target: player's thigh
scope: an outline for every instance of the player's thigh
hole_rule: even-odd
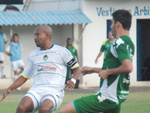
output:
[[[18,66],[16,61],[12,61],[14,62],[11,62],[12,69],[13,71],[17,71],[18,70]]]
[[[24,67],[24,63],[23,60],[19,60],[18,63],[17,63],[19,68],[23,68]]]
[[[21,110],[25,110],[25,111],[29,112],[33,111],[34,107],[32,99],[28,96],[24,96],[22,100],[21,101],[18,106],[17,111]]]
[[[62,103],[63,97],[58,93],[50,93],[52,94],[48,94],[44,96],[43,97],[41,100],[40,108],[45,107],[47,107],[49,109],[49,113],[51,113],[57,109],[60,105]]]
[[[74,102],[71,102],[65,105],[60,109],[59,113],[77,113],[76,109],[73,103]]]
[[[32,106],[31,104],[32,107],[32,111],[31,109],[29,113],[36,113],[36,112],[39,108],[41,98],[42,97],[35,92],[37,91],[35,91],[31,89],[27,92],[27,95],[26,93],[24,97],[29,97],[31,99],[30,104],[32,100]]]
[[[78,99],[73,101],[75,107],[78,113],[97,113],[107,111],[116,107],[117,105],[116,103],[110,100],[106,99],[103,95],[99,94],[96,94],[92,95],[84,97]]]
[[[45,99],[40,105],[39,109],[39,113],[42,113],[46,111],[47,112],[49,112],[53,109],[54,105],[53,101],[49,99]]]

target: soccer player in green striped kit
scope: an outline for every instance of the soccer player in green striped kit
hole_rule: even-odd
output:
[[[101,112],[106,113],[120,113],[121,105],[126,99],[129,93],[130,76],[129,73],[131,73],[133,69],[132,64],[132,60],[134,53],[134,45],[129,36],[129,29],[130,31],[132,17],[129,11],[125,10],[116,10],[112,15],[112,17],[113,15],[111,28],[113,36],[116,37],[116,38],[111,46],[110,51],[106,53],[109,54],[104,63],[102,68],[88,67],[82,67],[81,71],[83,75],[93,73],[98,73],[101,78],[100,87],[99,91],[96,94],[85,97],[80,98],[64,106],[60,111],[60,113],[97,113]]]

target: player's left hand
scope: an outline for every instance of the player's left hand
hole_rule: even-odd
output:
[[[7,95],[11,93],[11,91],[12,90],[8,89],[3,93],[3,95],[0,99],[0,101],[3,101],[7,96]]]
[[[69,80],[68,79],[67,84],[66,88],[70,90],[73,90],[75,86],[75,85],[72,80]]]
[[[104,79],[106,79],[109,75],[108,76],[108,71],[107,70],[103,70],[99,72],[99,76]]]

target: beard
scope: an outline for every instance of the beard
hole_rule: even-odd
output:
[[[40,43],[37,41],[35,41],[36,46],[39,47],[40,47]]]

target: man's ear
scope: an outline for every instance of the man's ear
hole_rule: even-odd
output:
[[[116,23],[116,27],[118,28],[122,27],[122,25],[118,20]]]

